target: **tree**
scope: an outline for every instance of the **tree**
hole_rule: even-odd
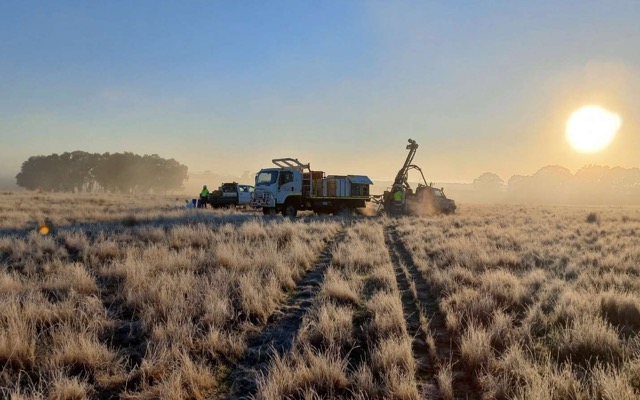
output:
[[[498,192],[503,190],[504,186],[504,180],[494,173],[488,172],[484,173],[474,180],[473,184],[475,189],[486,192]]]
[[[16,181],[19,186],[32,190],[36,189],[58,191],[90,191],[99,186],[107,191],[129,193],[138,192],[163,191],[181,188],[188,175],[188,168],[173,159],[164,159],[157,154],[140,156],[133,153],[116,153],[92,154],[80,151],[60,155],[38,156],[31,157],[22,164],[21,170],[16,177]]]

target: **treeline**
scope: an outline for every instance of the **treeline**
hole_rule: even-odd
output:
[[[143,156],[128,152],[122,153],[106,153],[102,154],[79,151],[69,153],[33,156],[23,163],[20,171],[16,176],[16,182],[18,186],[31,190],[40,190],[66,192],[91,192],[100,191],[130,193],[159,192],[181,189],[188,176],[188,167],[173,159],[165,159],[155,154]]]
[[[470,185],[452,187],[448,193],[460,196],[464,201],[525,203],[560,204],[640,204],[640,168],[611,167],[594,165],[585,166],[573,174],[567,168],[556,165],[543,167],[532,175],[525,176],[519,175],[514,175],[506,182],[497,175],[492,173],[484,173]]]

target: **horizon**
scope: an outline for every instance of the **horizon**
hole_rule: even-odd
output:
[[[253,178],[254,172],[246,170],[241,173],[237,172],[228,173],[215,171],[206,170],[204,171],[190,171],[187,173],[188,179],[184,183],[182,189],[177,190],[178,193],[187,193],[187,190],[197,192],[202,184],[210,185],[210,187],[217,187],[225,182],[233,181],[238,183],[251,184],[254,179],[244,180],[241,178],[246,174]],[[503,182],[504,189],[510,187],[509,182],[511,178],[518,177],[530,178],[534,176],[540,171],[550,167],[558,167],[569,170],[570,175],[574,177],[581,171],[593,167],[608,169],[622,168],[628,171],[640,168],[636,167],[627,168],[620,166],[603,165],[593,164],[585,165],[575,170],[572,170],[564,166],[555,164],[542,166],[538,168],[533,172],[525,174],[512,174],[503,177],[491,171],[485,171],[473,179],[468,181],[439,181],[427,180],[427,182],[436,186],[442,185],[449,190],[456,190],[456,185],[472,187],[477,179],[484,174],[496,174]],[[0,192],[4,191],[27,190],[18,186],[14,175],[4,173],[0,172]],[[386,178],[370,177],[375,184],[385,183],[392,183],[394,178]],[[212,182],[206,181],[193,181],[189,178],[201,176],[205,177],[208,175],[218,180]],[[410,178],[408,182],[412,185],[416,185],[420,182],[416,177]],[[376,188],[374,192],[379,193],[386,188]]]

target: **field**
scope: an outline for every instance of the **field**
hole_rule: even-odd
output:
[[[638,399],[640,391],[640,208],[462,206],[456,215],[421,218],[356,217],[346,218],[305,216],[292,220],[238,211],[186,210],[178,197],[18,194],[0,194],[0,397],[20,399],[157,399],[253,398],[262,399],[310,399],[329,398],[384,399]],[[44,236],[36,229],[46,222],[52,230]]]

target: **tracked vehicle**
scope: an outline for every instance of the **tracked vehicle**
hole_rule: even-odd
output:
[[[455,201],[446,197],[442,188],[437,188],[432,185],[427,183],[421,168],[412,163],[416,153],[418,146],[415,140],[409,139],[409,143],[406,147],[409,153],[402,167],[397,174],[390,190],[385,191],[381,198],[377,199],[383,213],[394,215],[430,215],[440,213],[450,214],[455,212],[457,207]],[[414,191],[408,183],[408,174],[410,170],[415,170],[419,172],[422,180]]]

